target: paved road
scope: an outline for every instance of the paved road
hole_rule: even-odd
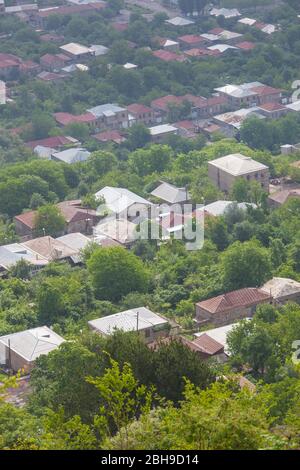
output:
[[[158,13],[163,12],[167,14],[169,18],[172,18],[179,15],[179,10],[166,7],[163,6],[159,1],[153,0],[125,0],[125,3],[129,5],[136,5],[152,11],[154,13]]]

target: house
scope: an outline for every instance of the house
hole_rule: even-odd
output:
[[[223,16],[226,19],[236,18],[242,15],[240,13],[236,8],[229,9],[227,8],[212,8],[210,12],[211,17],[212,16],[219,17]]]
[[[232,46],[228,44],[219,43],[208,47],[207,49],[210,51],[214,52],[218,52],[221,54],[225,53],[229,51],[238,51],[238,48],[234,46]]]
[[[23,260],[27,261],[32,267],[31,272],[33,273],[48,264],[48,261],[43,256],[38,256],[30,250],[25,247],[21,244],[15,244],[0,246],[0,277],[6,277],[8,271],[20,261]]]
[[[152,127],[149,128],[150,133],[152,142],[156,143],[160,143],[162,142],[168,137],[172,135],[177,135],[179,130],[175,127],[169,124],[162,124]]]
[[[93,138],[102,143],[106,143],[110,142],[114,143],[118,145],[119,145],[127,140],[126,139],[118,130],[113,130],[109,131],[103,131],[99,133],[93,135]]]
[[[85,60],[93,56],[95,56],[95,51],[90,48],[80,44],[71,42],[60,47],[61,51],[66,55],[70,57],[73,61],[84,60]]]
[[[268,199],[268,203],[271,208],[275,209],[286,203],[290,198],[300,198],[300,188],[295,188],[291,189],[284,189],[276,192],[269,195]]]
[[[58,112],[53,114],[53,116],[59,126],[64,127],[68,126],[74,123],[78,123],[85,124],[90,128],[92,129],[96,127],[97,120],[95,116],[92,113],[88,112],[78,115],[74,115],[69,113],[59,112]]]
[[[185,27],[194,24],[194,21],[190,20],[186,18],[178,17],[174,17],[174,18],[166,20],[165,23],[176,27]]]
[[[152,55],[157,58],[166,62],[170,62],[174,61],[183,62],[187,59],[186,58],[183,54],[176,53],[178,52],[173,52],[169,50],[161,49],[160,49],[152,52]]]
[[[54,83],[59,83],[65,80],[67,76],[66,74],[62,72],[60,73],[43,71],[37,75],[37,79],[38,79],[45,82]]]
[[[182,338],[182,343],[192,351],[196,353],[202,361],[205,361],[211,359],[220,363],[224,363],[228,358],[224,351],[224,346],[220,343],[205,333],[203,333],[200,337],[193,340],[187,340],[186,338]]]
[[[218,37],[218,41],[227,43],[228,44],[234,45],[242,40],[243,36],[242,34],[231,31],[226,30],[222,28],[217,28],[210,30],[208,33]]]
[[[44,70],[48,71],[49,72],[58,72],[63,69],[66,65],[72,61],[70,57],[65,54],[61,53],[62,54],[50,54],[48,53],[40,57],[40,63]]]
[[[243,202],[239,203],[232,201],[223,200],[219,200],[212,203],[208,204],[204,206],[200,210],[204,211],[207,215],[215,217],[223,216],[229,208],[234,207],[236,207],[241,210],[247,211],[248,207],[252,207],[254,208],[258,207],[255,204]]]
[[[126,332],[138,332],[146,343],[150,343],[160,338],[167,337],[175,333],[177,326],[171,325],[169,321],[163,317],[151,311],[145,307],[138,308],[135,308],[97,319],[88,322],[90,328],[100,335],[107,336],[113,334],[117,329]]]
[[[22,369],[27,373],[31,371],[37,358],[42,355],[46,355],[55,350],[66,340],[46,326],[35,328],[3,336],[0,337],[0,365],[14,372],[17,372]]]
[[[42,139],[31,141],[25,143],[25,146],[28,147],[34,151],[38,146],[42,147],[54,149],[59,150],[63,149],[66,146],[75,146],[79,145],[79,141],[76,139],[72,137],[68,136],[52,136],[54,137],[50,137]]]
[[[161,183],[156,189],[151,192],[151,195],[161,200],[166,203],[171,204],[178,204],[187,203],[190,199],[190,195],[185,187],[183,188],[179,188],[169,183],[165,182],[161,182]]]
[[[195,337],[196,339],[191,342],[200,350],[203,356],[203,359],[208,359],[212,358],[218,362],[222,363],[227,361],[230,355],[228,348],[227,338],[229,333],[236,327],[238,323],[231,323],[233,324],[226,325],[216,328],[207,330],[203,332],[195,333]]]
[[[58,161],[69,164],[75,164],[73,163],[83,162],[87,160],[91,154],[92,153],[88,151],[84,148],[72,148],[64,150],[57,152],[52,153],[51,160]]]
[[[200,48],[203,47],[203,46],[206,41],[202,36],[193,34],[187,34],[189,35],[184,35],[179,37],[178,40],[180,45],[182,49],[196,48]]]
[[[129,114],[128,113],[129,118],[130,126],[134,124],[139,123],[143,124],[147,126],[151,125],[155,120],[155,114],[152,108],[149,107],[141,104],[135,103],[134,103],[126,107]]]
[[[48,262],[65,260],[70,262],[72,264],[76,264],[80,262],[79,255],[79,250],[72,249],[67,245],[57,239],[55,239],[50,236],[44,236],[23,242],[22,245],[30,250],[38,256],[45,258]]]
[[[107,217],[96,226],[94,227],[93,232],[93,237],[95,242],[101,245],[104,238],[106,241],[106,245],[109,240],[113,243],[114,242],[119,246],[121,246],[129,248],[137,240],[139,236],[137,231],[138,225],[125,218],[121,218]]]
[[[155,38],[154,43],[159,45],[161,49],[167,50],[172,52],[176,52],[179,51],[179,42],[170,39],[164,38]]]
[[[272,102],[276,103],[280,103],[282,98],[282,90],[265,85],[260,82],[251,82],[249,83],[245,83],[241,85],[226,85],[222,87],[216,88],[215,91],[219,94],[226,97],[232,109],[238,109],[244,107],[258,106],[263,104]]]
[[[65,219],[65,226],[64,233],[80,232],[85,233],[90,233],[94,225],[98,222],[99,218],[96,213],[96,211],[88,208],[83,208],[80,200],[75,200],[71,201],[64,201],[56,205]],[[29,211],[14,217],[16,233],[21,237],[26,239],[30,239],[34,236],[35,228],[35,218],[38,211]]]
[[[104,213],[113,214],[119,218],[133,220],[143,215],[146,219],[148,215],[148,211],[152,205],[152,203],[132,192],[125,188],[118,188],[114,187],[106,186],[96,193],[95,196],[96,200],[104,201],[103,208],[104,215],[107,215]]]
[[[258,288],[245,288],[227,293],[196,303],[196,322],[200,325],[208,323],[221,326],[230,324],[245,318],[252,317],[255,312],[258,305],[272,302],[271,295]]]
[[[278,119],[282,117],[287,115],[291,110],[286,106],[280,103],[271,102],[269,103],[265,103],[257,107],[257,111],[267,118],[272,119]]]
[[[274,278],[266,282],[261,288],[261,290],[269,294],[273,298],[273,302],[276,306],[278,304],[282,305],[290,301],[300,303],[300,283],[294,280],[287,278],[274,277]]]
[[[70,233],[57,238],[56,240],[62,243],[78,253],[80,253],[80,251],[85,249],[92,241],[91,239],[79,232],[75,233]]]
[[[128,128],[129,124],[128,117],[128,110],[115,104],[108,103],[91,108],[86,111],[91,115],[94,116],[95,121],[95,125],[98,130],[99,131],[108,129],[113,130],[120,130]]]
[[[241,154],[231,154],[208,162],[208,175],[211,181],[222,191],[229,192],[232,186],[237,178],[243,178],[247,181],[255,181],[259,182],[263,189],[267,192],[269,191],[269,168],[265,165],[252,159],[251,158]]]
[[[216,115],[213,117],[213,121],[219,126],[222,133],[229,137],[235,137],[239,132],[243,123],[251,117],[255,117],[258,119],[265,119],[265,116],[258,111],[260,110],[256,107],[251,107],[249,108],[244,108],[234,111],[232,111]]]
[[[90,48],[89,48],[93,55],[96,57],[107,55],[110,49],[102,45],[91,45]]]

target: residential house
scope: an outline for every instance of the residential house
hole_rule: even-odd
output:
[[[120,330],[124,332],[138,332],[143,339],[147,344],[157,340],[157,339],[167,337],[176,333],[178,328],[177,325],[171,324],[170,321],[144,307],[135,308],[97,319],[88,322],[90,328],[100,335],[108,336],[114,333],[115,331]]]
[[[226,19],[236,18],[241,16],[241,15],[238,9],[234,8],[230,9],[226,8],[212,8],[209,15],[217,17],[223,17]]]
[[[80,162],[83,162],[87,160],[91,154],[92,153],[88,151],[84,148],[80,148],[74,147],[76,148],[71,148],[57,152],[52,153],[51,158],[51,160],[63,162],[68,164],[72,164]]]
[[[151,193],[151,195],[160,200],[168,204],[182,204],[190,202],[190,195],[186,187],[179,188],[169,183],[165,182],[161,182],[161,184],[154,189]]]
[[[125,218],[106,217],[106,218],[99,222],[99,224],[93,228],[93,238],[96,243],[102,244],[104,238],[107,244],[109,240],[111,245],[122,246],[126,248],[130,248],[139,237],[137,230],[138,229],[138,225]]]
[[[207,33],[217,36],[219,42],[225,42],[226,44],[233,45],[242,41],[243,37],[243,35],[242,34],[226,30],[222,28],[214,28]]]
[[[120,131],[116,130],[109,130],[107,131],[103,131],[99,133],[93,135],[93,138],[102,143],[106,143],[110,142],[119,145],[126,141],[126,138]]]
[[[199,35],[193,34],[187,34],[189,35],[180,36],[178,39],[180,45],[182,49],[199,48],[203,47],[203,46],[206,42],[205,38]]]
[[[152,55],[157,58],[163,61],[168,62],[176,61],[177,62],[183,62],[187,59],[186,58],[183,54],[176,53],[178,52],[173,52],[169,50],[161,49],[160,49],[152,52]]]
[[[272,119],[278,119],[282,117],[287,115],[291,110],[286,106],[280,103],[270,102],[269,102],[258,106],[257,109],[259,113],[260,113],[267,118]]]
[[[226,362],[230,356],[227,339],[229,334],[238,323],[231,323],[233,324],[226,325],[216,328],[207,330],[203,332],[195,333],[195,337],[196,339],[191,342],[197,349],[204,360],[211,359],[220,363]]]
[[[231,154],[208,162],[208,175],[211,181],[222,191],[229,192],[232,186],[237,178],[243,178],[247,181],[257,181],[266,192],[269,192],[269,168],[265,165],[252,159],[251,158],[241,154]]]
[[[139,217],[148,218],[148,211],[151,207],[152,203],[125,188],[119,188],[107,186],[96,193],[95,196],[96,200],[103,201],[103,215],[114,215],[118,218],[132,221]]]
[[[59,113],[54,113],[53,116],[59,126],[64,127],[65,127],[71,124],[76,123],[86,124],[91,130],[96,128],[97,123],[97,119],[95,115],[89,112],[84,113],[79,115],[74,115],[70,113],[58,112]]]
[[[266,117],[261,113],[257,107],[252,107],[248,108],[244,108],[234,111],[232,111],[216,115],[213,117],[213,121],[219,126],[221,133],[229,137],[235,137],[239,132],[244,122],[251,117],[255,117],[258,119],[265,119]]]
[[[179,50],[179,42],[170,39],[164,38],[155,38],[154,40],[154,44],[160,46],[160,48],[173,52],[178,52]]]
[[[31,371],[34,366],[36,359],[42,355],[46,355],[55,350],[66,340],[46,326],[36,328],[18,332],[0,337],[0,362],[1,366],[6,368],[15,372],[22,370],[27,373]]]
[[[149,126],[155,122],[155,114],[152,108],[149,107],[141,104],[135,103],[134,103],[126,107],[128,108],[127,109],[129,118],[130,126],[134,124],[139,123],[146,125],[144,126]]]
[[[25,143],[25,146],[28,147],[34,151],[36,147],[40,146],[57,150],[62,150],[64,147],[69,146],[76,146],[80,144],[78,140],[72,137],[68,136],[52,136],[54,137],[50,137],[42,139],[31,141]]]
[[[234,109],[238,109],[243,107],[258,106],[267,103],[280,103],[282,98],[282,90],[265,85],[260,82],[253,82],[249,83],[245,83],[241,85],[227,85],[215,89],[219,94],[226,97],[230,106]]]
[[[28,249],[21,244],[13,244],[0,246],[0,277],[6,277],[10,269],[14,267],[19,261],[24,260],[28,262],[31,266],[31,272],[33,273],[37,271],[41,268],[45,266],[49,262],[43,256],[38,256],[29,249]]]
[[[273,303],[276,305],[280,305],[284,304],[288,302],[293,302],[300,303],[300,282],[287,278],[275,277],[265,283],[261,288],[261,290],[269,294],[273,299]]]
[[[186,18],[180,17],[174,17],[174,18],[166,20],[165,23],[167,23],[169,25],[177,27],[185,27],[194,24],[194,21],[190,20]]]
[[[60,46],[61,51],[66,55],[70,57],[74,62],[87,60],[88,59],[95,55],[95,51],[90,48],[80,44],[76,43],[69,43],[62,46]]]
[[[200,325],[208,323],[221,326],[230,324],[242,319],[252,317],[254,314],[258,305],[267,303],[271,303],[272,299],[271,295],[258,288],[245,288],[227,293],[196,303],[196,322]]]
[[[86,111],[95,117],[96,127],[99,131],[108,129],[113,130],[120,130],[128,128],[129,124],[128,115],[128,110],[115,104],[108,103],[91,108]]]
[[[177,135],[178,133],[178,128],[175,127],[169,124],[162,124],[160,125],[155,126],[149,128],[150,133],[152,142],[155,143],[159,143],[163,142],[166,138],[172,135]]]
[[[76,264],[80,261],[79,258],[79,250],[75,250],[71,248],[67,245],[60,241],[49,236],[44,236],[23,242],[22,245],[30,250],[38,256],[45,258],[48,262],[65,260],[70,262],[72,264]]]
[[[285,189],[277,191],[269,195],[268,199],[268,203],[271,208],[275,209],[286,203],[290,198],[300,198],[300,188],[291,188],[289,189]]]
[[[48,71],[49,72],[58,72],[63,69],[66,65],[72,61],[72,59],[67,55],[62,53],[60,54],[50,54],[48,53],[40,57],[40,63],[44,70]]]
[[[65,226],[64,233],[70,233],[74,232],[89,233],[92,231],[92,227],[100,220],[95,210],[87,208],[83,208],[80,200],[73,200],[71,201],[64,201],[57,204],[57,206],[65,220]],[[15,226],[17,235],[25,239],[30,239],[34,236],[35,228],[35,218],[38,211],[29,211],[14,217]]]
[[[236,207],[241,210],[246,211],[247,211],[248,207],[252,207],[254,208],[258,207],[255,204],[251,203],[242,202],[238,203],[234,201],[223,200],[219,200],[212,203],[203,206],[203,208],[199,209],[204,211],[206,215],[216,217],[223,216],[226,212],[228,210],[231,208]]]
[[[45,30],[47,25],[48,18],[53,15],[62,16],[70,15],[71,16],[79,15],[77,16],[87,16],[104,9],[106,5],[105,2],[99,2],[85,4],[69,5],[56,6],[48,8],[43,9],[39,9],[35,16],[33,20],[35,26],[41,29]]]

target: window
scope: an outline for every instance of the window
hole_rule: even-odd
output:
[[[150,329],[146,329],[145,332],[145,337],[148,338],[149,338],[151,334],[151,330]]]

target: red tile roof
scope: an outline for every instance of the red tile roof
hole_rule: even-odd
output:
[[[128,106],[127,107],[128,112],[132,114],[139,114],[152,113],[152,109],[149,107],[142,104],[135,103]]]
[[[95,116],[91,113],[87,112],[83,114],[79,115],[74,115],[69,113],[59,112],[58,113],[54,113],[54,117],[57,122],[62,125],[65,126],[72,123],[87,123],[92,122],[96,120]]]
[[[51,137],[43,139],[32,141],[26,143],[26,146],[31,148],[33,149],[38,146],[42,146],[56,149],[55,148],[63,146],[72,143],[71,139],[66,136],[53,136],[55,137]]]
[[[249,51],[254,49],[256,46],[256,44],[252,42],[248,41],[245,41],[235,44],[235,46],[243,50]]]
[[[182,102],[181,98],[173,95],[167,95],[160,98],[156,99],[151,102],[151,107],[153,108],[157,108],[164,111],[168,111],[169,109],[169,105],[171,104],[176,105],[180,105]]]
[[[266,300],[271,299],[270,295],[261,290],[257,288],[246,288],[234,291],[223,294],[198,303],[197,304],[200,308],[205,310],[211,313],[222,313],[237,307],[245,307],[250,306],[259,302]]]
[[[205,39],[199,35],[189,34],[190,35],[185,35],[178,38],[179,41],[189,44],[196,44],[200,42],[205,42]]]
[[[124,136],[119,132],[115,130],[111,130],[113,131],[106,131],[98,133],[93,136],[95,139],[101,142],[108,142],[110,141],[119,144],[125,141],[126,140]]]
[[[280,103],[276,103],[270,102],[272,103],[266,103],[259,106],[259,108],[263,109],[267,111],[277,111],[287,109],[286,106]]]
[[[262,86],[255,87],[250,90],[262,96],[264,95],[268,95],[277,94],[282,92],[282,90],[270,86],[264,85],[260,85]]]
[[[152,54],[154,56],[157,58],[167,62],[174,61],[184,62],[185,58],[182,54],[177,54],[174,52],[169,51],[161,49],[159,50],[153,51]]]

